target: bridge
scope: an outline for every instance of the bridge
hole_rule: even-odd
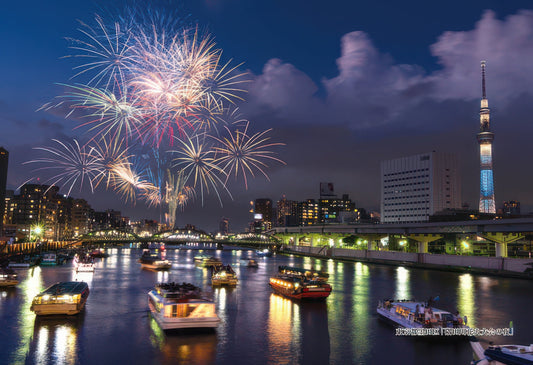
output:
[[[489,242],[494,245],[495,257],[508,257],[508,244],[515,243],[531,244],[531,239],[533,235],[533,218],[519,218],[515,219],[479,220],[452,222],[438,222],[402,224],[339,224],[317,225],[297,227],[283,227],[273,228],[265,233],[274,235],[285,245],[342,247],[352,245],[357,249],[376,250],[390,250],[393,246],[400,251],[405,249],[411,243],[416,243],[418,253],[427,253],[431,244],[445,244],[447,252],[449,247],[455,248],[454,253],[473,254],[475,246],[482,242]]]
[[[212,236],[202,231],[183,229],[178,229],[162,232],[152,235],[140,236],[125,230],[111,229],[90,232],[78,238],[78,241],[82,244],[116,244],[152,242],[160,242],[177,245],[189,243],[216,243],[220,248],[224,245],[231,245],[255,248],[275,248],[281,245],[281,241],[277,238],[271,235],[248,233],[242,233],[225,236]]]

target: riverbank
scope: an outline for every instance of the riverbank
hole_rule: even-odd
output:
[[[476,274],[518,278],[525,279],[533,279],[533,259],[523,259],[492,257],[448,255],[436,254],[428,254],[386,251],[358,250],[339,248],[314,247],[298,246],[283,246],[281,252],[291,254],[321,258],[329,258],[341,261],[362,262],[397,266],[401,266],[453,272],[465,272]]]

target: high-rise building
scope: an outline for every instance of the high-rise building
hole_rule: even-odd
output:
[[[502,210],[502,214],[505,216],[518,216],[521,214],[520,203],[521,202],[515,201],[504,201],[503,204]]]
[[[297,201],[287,200],[284,194],[281,199],[277,201],[276,208],[276,225],[280,227],[287,226],[297,226],[299,222],[299,204]]]
[[[301,212],[300,225],[304,226],[317,224],[319,220],[319,206],[317,201],[313,199],[307,199],[306,201],[301,203]]]
[[[74,199],[72,203],[71,210],[71,224],[72,234],[76,237],[85,234],[89,232],[90,222],[90,215],[91,207],[85,199]]]
[[[221,233],[223,235],[227,235],[229,232],[229,219],[225,217],[222,217],[219,223],[219,233]]]
[[[0,146],[0,237],[4,236],[3,235],[3,226],[5,210],[6,185],[7,181],[8,165],[9,154],[7,150]]]
[[[494,134],[490,130],[490,110],[488,107],[488,101],[486,97],[485,76],[485,70],[486,62],[481,60],[482,82],[482,95],[480,113],[480,131],[477,135],[477,139],[480,147],[480,194],[479,209],[480,213],[485,213],[496,214],[496,209],[494,191],[493,166],[492,157],[492,143],[494,139]]]
[[[256,199],[254,208],[255,218],[257,221],[258,217],[257,215],[261,215],[262,221],[266,229],[272,228],[273,224],[273,209],[272,200],[267,198],[262,198],[260,199]]]
[[[457,209],[461,207],[461,197],[460,182],[457,157],[452,154],[432,152],[408,157],[400,158],[381,162],[381,223],[420,222],[428,221],[431,214],[447,209]]]

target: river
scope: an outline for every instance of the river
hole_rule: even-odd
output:
[[[481,337],[482,342],[529,344],[533,342],[533,316],[530,309],[533,302],[532,281],[526,280],[353,262],[344,262],[278,254],[269,258],[259,258],[259,268],[246,268],[243,258],[255,256],[252,250],[225,249],[208,251],[234,267],[240,282],[235,289],[222,288],[211,289],[209,270],[195,267],[193,259],[198,249],[167,249],[167,258],[173,265],[169,272],[154,272],[141,269],[137,260],[142,251],[136,248],[108,248],[109,258],[97,259],[96,272],[75,274],[71,263],[55,267],[37,267],[27,270],[18,270],[20,283],[16,288],[0,290],[0,364],[308,364],[470,364],[472,352],[467,341],[442,341],[395,335],[395,329],[377,318],[375,309],[379,300],[386,298],[414,298],[425,300],[431,296],[440,298],[436,307],[456,311],[467,316],[469,325],[480,328],[508,328],[513,321],[514,337]],[[190,282],[212,293],[221,321],[216,333],[165,336],[148,312],[147,293],[156,283],[165,281]],[[325,302],[298,303],[273,294],[268,285],[269,277],[275,274],[280,264],[320,269],[329,272],[333,292]],[[86,280],[91,291],[83,314],[71,317],[36,318],[29,308],[35,295],[56,281]]]

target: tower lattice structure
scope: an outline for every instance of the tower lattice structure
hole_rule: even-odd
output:
[[[495,214],[496,210],[494,192],[493,163],[492,158],[492,143],[494,139],[494,134],[490,130],[490,110],[488,107],[488,101],[486,96],[485,77],[485,72],[486,62],[481,60],[482,84],[482,95],[480,113],[480,131],[477,135],[477,139],[480,147],[480,192],[479,211],[483,213],[488,213]]]

